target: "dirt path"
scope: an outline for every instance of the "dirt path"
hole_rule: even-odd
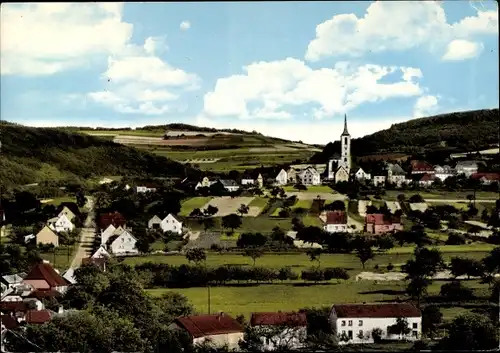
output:
[[[78,268],[81,265],[82,259],[88,257],[95,236],[94,219],[94,206],[93,199],[89,197],[85,206],[88,210],[88,214],[87,218],[84,223],[80,236],[79,245],[72,262],[70,267],[74,269]]]
[[[438,199],[426,198],[425,201],[427,203],[460,203],[462,202],[469,203],[470,201],[466,199]],[[475,202],[478,203],[494,203],[497,201],[493,199],[476,199]]]

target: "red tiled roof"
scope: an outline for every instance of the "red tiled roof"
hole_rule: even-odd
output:
[[[338,318],[378,318],[417,317],[421,317],[421,312],[414,305],[407,303],[392,303],[388,304],[341,304],[333,306]]]
[[[27,304],[23,302],[19,301],[11,301],[9,302],[0,302],[0,311],[5,312],[26,312],[28,309]]]
[[[342,211],[328,211],[326,214],[326,223],[329,224],[347,224],[347,216],[346,212]]]
[[[394,216],[388,217],[384,217],[384,214],[367,214],[365,218],[366,223],[368,224],[383,225],[387,225],[396,224],[400,223],[400,218]]]
[[[293,327],[307,326],[307,318],[305,313],[287,312],[260,312],[258,313],[252,313],[250,322],[251,326],[264,325],[271,325],[275,326],[282,325]]]
[[[484,177],[486,179],[492,181],[496,181],[500,180],[500,174],[498,173],[475,173],[470,177],[473,179],[480,179]]]
[[[434,171],[434,170],[433,166],[428,163],[424,161],[419,161],[413,160],[415,161],[411,161],[411,170],[414,171]]]
[[[114,213],[108,213],[102,214],[99,218],[99,224],[101,229],[105,229],[110,225],[112,224],[116,227],[120,226],[124,226],[126,222],[126,220],[120,213],[115,211]]]
[[[29,324],[43,324],[51,320],[51,313],[47,310],[38,310],[40,311],[34,310],[29,310],[26,315],[25,321]]]
[[[203,315],[183,317],[176,319],[176,323],[188,331],[193,338],[203,337],[213,335],[233,333],[244,332],[244,327],[236,320],[226,314],[221,314],[217,315]]]
[[[10,315],[1,315],[1,322],[5,327],[6,328],[10,330],[16,329],[19,325],[19,324],[15,318]]]
[[[70,284],[69,282],[56,272],[50,264],[40,262],[34,266],[28,274],[23,280],[45,280],[51,287],[66,286]]]

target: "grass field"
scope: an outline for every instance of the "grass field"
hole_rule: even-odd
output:
[[[387,190],[386,195],[382,196],[382,199],[392,201],[397,200],[397,196],[401,194],[405,195],[406,199],[409,199],[412,195],[418,194],[425,199],[434,199],[467,200],[467,195],[472,195],[474,191],[459,191],[455,192],[434,190],[430,191],[425,191],[391,190]],[[476,199],[493,200],[498,199],[498,193],[481,191],[476,191]]]
[[[271,231],[275,226],[279,226],[281,228],[286,231],[292,229],[291,218],[273,218],[266,215],[260,215],[256,217],[242,217],[242,225],[234,231],[243,232],[262,232],[266,233]],[[194,219],[184,219],[185,226],[194,230],[203,230],[204,226]],[[221,217],[214,217],[215,226],[216,227],[212,228],[216,230],[221,228]]]
[[[63,197],[56,198],[49,200],[51,201],[44,202],[44,204],[51,205],[59,206],[61,203],[66,202],[76,202],[76,198],[72,196],[65,196]]]
[[[75,246],[69,246],[69,256],[68,253],[68,249],[66,246],[62,245],[56,248],[55,254],[51,252],[45,253],[40,253],[41,257],[45,260],[47,260],[56,268],[60,270],[61,274],[69,268],[73,259],[73,256],[79,244],[75,244]]]
[[[243,315],[248,319],[252,312],[279,311],[295,311],[301,308],[331,306],[332,304],[360,302],[372,302],[391,301],[397,298],[405,298],[404,289],[405,285],[404,281],[394,282],[376,283],[372,281],[362,281],[356,282],[351,281],[334,284],[305,286],[298,284],[278,284],[242,287],[210,287],[210,308],[212,313],[221,311],[234,316]],[[168,291],[173,291],[186,295],[199,313],[208,313],[208,288],[189,288],[187,289],[153,289],[147,290],[152,296],[159,296]],[[463,312],[463,308],[449,308],[444,311],[445,318],[450,319]],[[435,281],[429,287],[428,294],[437,295],[444,281]],[[484,286],[475,281],[467,281],[464,285],[481,290]]]
[[[333,189],[326,185],[313,185],[307,186],[307,190],[299,190],[294,188],[294,186],[288,185],[289,186],[284,186],[283,188],[285,192],[302,192],[323,193],[332,193],[336,192]]]
[[[200,208],[200,209],[206,205],[213,197],[193,197],[182,202],[181,207],[180,215],[183,216],[187,216],[196,208]]]
[[[308,210],[311,208],[313,201],[314,200],[299,200],[291,207],[292,211],[296,209],[301,208]]]
[[[251,207],[257,207],[261,209],[263,209],[267,204],[269,199],[262,197],[255,197],[250,203],[248,206]]]

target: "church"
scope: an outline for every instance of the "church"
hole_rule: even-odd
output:
[[[348,131],[347,124],[347,118],[345,114],[344,119],[344,129],[341,135],[340,139],[341,145],[341,149],[340,154],[337,153],[332,156],[328,163],[327,174],[327,179],[336,182],[349,181],[349,177],[351,168],[351,137]]]

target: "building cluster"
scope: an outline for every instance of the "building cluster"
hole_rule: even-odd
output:
[[[392,215],[377,213],[372,214],[365,214],[364,227],[363,231],[366,233],[378,235],[387,233],[391,233],[404,230],[401,221],[401,217],[396,215]],[[349,232],[347,233],[354,231],[349,225],[347,211],[327,211],[325,216],[325,220],[323,230],[330,233]]]
[[[76,227],[73,221],[76,219],[77,215],[75,210],[72,211],[68,206],[63,206],[61,210],[56,217],[50,218],[47,222],[45,226],[35,235],[32,234],[25,236],[25,242],[27,243],[33,239],[36,239],[36,244],[51,244],[58,248],[59,242],[60,233],[64,232],[68,233],[73,231]]]

